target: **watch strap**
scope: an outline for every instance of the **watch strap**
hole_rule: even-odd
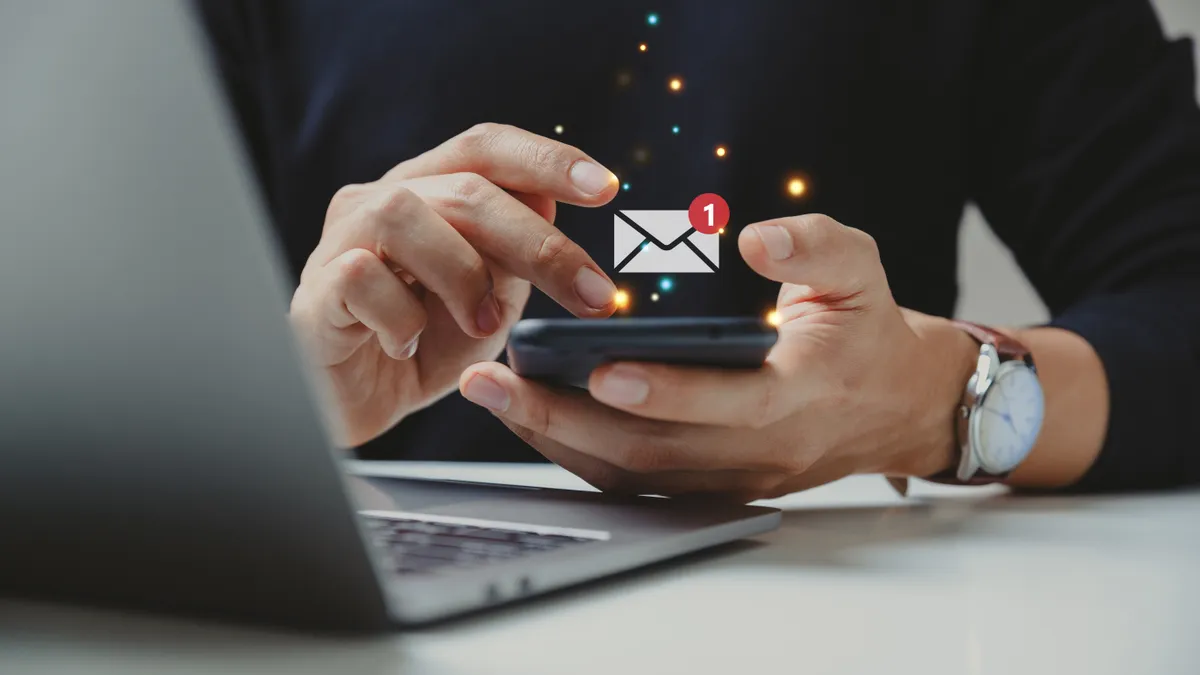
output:
[[[1031,352],[1019,341],[999,331],[982,325],[960,320],[953,320],[955,325],[983,345],[991,345],[1003,360],[1028,360]],[[996,474],[988,473],[981,468],[972,476],[964,480],[958,477],[958,467],[956,466],[927,477],[927,481],[955,485],[984,485],[1002,482],[1010,473]],[[967,452],[967,444],[962,436],[965,430],[965,425],[956,420],[956,436],[960,452]],[[965,404],[958,411],[967,411]],[[963,412],[963,421],[967,417]]]
[[[1021,342],[1001,332],[985,326],[961,320],[953,320],[954,324],[973,338],[982,344],[992,345],[1002,357],[1013,359],[1024,359],[1030,352]]]

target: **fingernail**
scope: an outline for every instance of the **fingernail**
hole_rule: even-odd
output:
[[[580,160],[571,166],[569,173],[571,182],[584,193],[592,195],[599,194],[616,182],[616,177],[611,172],[597,164],[586,160]]]
[[[753,230],[759,237],[770,258],[776,261],[781,261],[791,257],[794,251],[793,241],[789,232],[783,227],[776,225],[756,225]]]
[[[584,267],[579,270],[574,280],[574,290],[583,302],[593,309],[604,309],[612,303],[616,289],[612,282],[589,267]]]
[[[485,334],[490,335],[497,331],[501,326],[502,321],[498,304],[493,293],[489,292],[478,307],[476,319],[479,330]]]
[[[510,399],[506,391],[495,381],[485,376],[479,375],[473,375],[467,382],[463,390],[463,396],[472,402],[498,412],[503,412],[509,407]]]
[[[636,405],[645,402],[650,389],[649,383],[636,368],[621,365],[617,365],[608,370],[600,379],[596,387],[597,397],[603,401],[613,403],[625,405]]]
[[[403,349],[400,358],[403,359],[409,359],[416,353],[419,341],[419,335],[413,338]]]

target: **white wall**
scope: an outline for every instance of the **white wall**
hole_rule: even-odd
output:
[[[977,210],[971,208],[965,216],[960,243],[960,294],[958,314],[964,318],[994,325],[1026,325],[1044,321],[1047,316],[1046,310],[1015,264],[1007,249],[1002,247],[986,225]],[[1169,36],[1189,35],[1200,39],[1200,0],[1155,0]]]

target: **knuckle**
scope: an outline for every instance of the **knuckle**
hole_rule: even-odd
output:
[[[542,404],[536,401],[531,401],[526,404],[525,413],[526,425],[536,433],[543,436],[552,437],[556,435],[553,428],[554,424],[554,419],[550,407]]]
[[[451,198],[458,204],[469,207],[478,207],[487,202],[495,196],[499,189],[480,175],[475,173],[464,173],[456,175],[450,187]]]
[[[396,186],[381,195],[380,199],[376,203],[370,215],[375,226],[384,226],[403,223],[412,220],[423,203],[422,199],[412,191],[404,187]]]
[[[540,268],[553,268],[569,261],[575,251],[575,245],[566,235],[556,230],[547,234],[540,242],[534,256],[534,264]]]
[[[805,241],[807,248],[818,249],[822,248],[829,244],[838,233],[842,226],[831,218],[822,214],[807,214],[797,218],[796,223],[797,229]]]
[[[356,208],[363,202],[370,190],[367,185],[357,184],[348,184],[338,189],[330,200],[326,213],[326,224],[339,219]]]
[[[866,257],[873,262],[880,261],[880,252],[877,240],[871,235],[865,231],[853,228],[847,228],[854,238],[859,248]]]
[[[343,186],[336,191],[331,199],[331,204],[342,204],[348,202],[358,202],[367,191],[367,186],[362,184],[348,184]]]
[[[379,261],[375,255],[363,249],[352,249],[336,259],[335,266],[335,283],[339,285],[342,290],[353,288],[363,283],[375,270],[375,266]]]
[[[492,285],[490,278],[490,272],[484,260],[477,254],[473,252],[464,263],[464,268],[461,274],[461,278],[468,288],[472,288],[478,290],[481,294]]]
[[[477,155],[485,151],[495,143],[498,137],[505,133],[508,126],[490,122],[485,122],[474,125],[459,135],[456,144],[460,152],[467,156]]]

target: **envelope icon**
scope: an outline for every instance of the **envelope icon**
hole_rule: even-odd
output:
[[[704,234],[691,227],[686,210],[616,211],[614,222],[614,272],[637,273],[706,273],[718,271],[720,234]]]

